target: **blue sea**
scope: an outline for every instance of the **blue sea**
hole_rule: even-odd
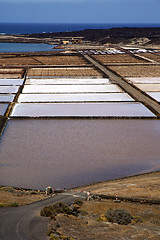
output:
[[[43,24],[37,23],[0,23],[0,35],[13,35],[24,34],[39,33],[63,32],[76,31],[88,29],[108,29],[112,28],[129,27],[160,27],[160,24],[68,24],[70,23],[64,24],[54,24],[50,23],[46,24],[42,23]],[[53,50],[54,45],[44,44],[21,43],[0,43],[0,52],[2,53],[17,52],[26,52],[47,51],[54,51],[54,48]]]
[[[87,29],[105,29],[121,27],[160,27],[160,23],[158,24],[133,24],[135,23],[129,24],[110,24],[84,24],[70,24],[68,23],[64,24],[42,23],[0,23],[0,34],[24,34],[39,33],[48,32],[46,33],[55,32],[60,32],[77,31]]]

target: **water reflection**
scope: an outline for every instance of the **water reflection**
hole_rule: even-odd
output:
[[[88,94],[90,93],[82,94],[84,93],[79,94],[75,93],[76,94],[71,93],[73,94],[66,93],[68,94],[20,94],[19,99],[18,97],[18,102],[95,102],[100,101],[104,102],[109,101],[134,101],[134,99],[130,97],[127,93],[96,93]]]
[[[12,93],[17,93],[19,88],[18,86],[0,86],[0,93],[5,93],[3,94]]]
[[[122,92],[122,91],[117,85],[113,84],[109,85],[62,85],[25,85],[23,89],[23,93],[93,93],[118,92]]]
[[[52,103],[54,104],[50,103],[42,104],[44,103],[34,104],[30,104],[25,103],[25,104],[21,103],[23,104],[16,104],[11,115],[11,116],[16,117],[46,117],[44,116],[51,117],[154,117],[156,116],[143,105],[139,103],[75,103],[56,103],[58,104]]]
[[[160,92],[147,92],[148,96],[149,95],[157,101],[160,102]]]
[[[160,78],[158,77],[128,77],[125,79],[132,81],[134,83],[160,83]]]
[[[1,87],[2,85],[6,86],[4,85],[8,86],[6,85],[13,86],[15,85],[16,87],[16,85],[19,86],[23,84],[24,80],[22,79],[0,79],[0,83]]]
[[[14,95],[0,94],[0,102],[12,102],[15,96],[16,95]]]
[[[41,78],[39,79],[28,79],[26,80],[26,84],[37,85],[37,84],[42,85],[46,85],[51,84],[49,85],[55,84],[59,84],[59,85],[63,84],[64,85],[68,84],[70,85],[81,84],[85,85],[90,84],[110,84],[112,83],[108,80],[110,79],[102,78],[104,79],[99,79],[95,78],[91,79],[83,78],[84,79],[73,78],[75,79],[71,78],[67,78],[55,79],[57,78],[53,79],[45,79]]]
[[[8,106],[8,104],[0,104],[0,115],[4,115],[5,112]]]
[[[2,185],[9,185],[32,188],[44,188],[49,185],[57,187],[72,187],[113,178],[125,176],[131,174],[135,174],[143,171],[156,170],[160,168],[159,158],[160,154],[159,142],[160,138],[160,120],[58,120],[10,120],[0,143],[0,153],[2,165],[0,169],[0,181]]]
[[[140,90],[147,92],[145,91],[152,92],[156,92],[160,91],[160,84],[159,84],[153,83],[155,84],[134,84],[140,89],[142,89]]]

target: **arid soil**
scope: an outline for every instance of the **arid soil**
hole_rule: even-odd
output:
[[[89,67],[91,68],[83,67],[85,68],[69,68],[71,69],[63,68],[32,68],[28,70],[28,76],[73,76],[71,77],[80,76],[97,76],[101,77],[103,75],[94,68]]]
[[[145,63],[148,62],[142,59],[135,58],[135,57],[128,54],[121,54],[113,55],[109,55],[105,54],[107,55],[93,55],[93,57],[100,61],[102,64],[115,63]]]
[[[160,201],[160,171],[156,172],[145,174],[135,176],[131,177],[127,177],[122,179],[113,180],[99,183],[95,183],[95,184],[83,187],[77,188],[77,190],[90,191],[95,194],[100,194],[116,196],[116,193],[118,196],[125,197],[133,197],[142,198],[159,199]]]
[[[160,67],[159,65],[147,66],[124,66],[118,65],[120,66],[109,66],[108,68],[116,72],[122,76],[125,77],[160,77]]]
[[[89,201],[84,201],[82,206],[79,210],[80,213],[76,216],[63,214],[59,214],[53,219],[52,217],[47,233],[48,235],[52,236],[51,240],[56,239],[83,240],[81,239],[90,240],[96,240],[94,239],[103,240],[132,240],[158,240],[160,237],[160,205],[136,203],[122,202],[117,203],[112,200],[95,199],[97,200],[92,199]],[[74,191],[90,191],[95,194],[104,194],[114,196],[118,193],[118,197],[131,197],[156,199],[160,199],[160,171],[151,173],[139,175],[131,177],[92,184],[92,185],[81,187],[71,190]],[[44,192],[29,190],[17,189],[10,187],[0,187],[0,198],[1,206],[13,206],[26,204],[46,198],[46,196]],[[110,208],[115,209],[125,209],[132,215],[132,222],[127,225],[121,225],[109,222],[106,217],[106,213]]]
[[[124,240],[122,239],[131,240],[129,239],[138,240],[158,240],[160,235],[160,220],[159,216],[160,212],[160,206],[155,206],[126,203],[114,203],[110,200],[102,200],[101,202],[97,201],[86,201],[81,208],[82,213],[77,217],[68,215],[60,214],[56,217],[56,221],[52,220],[49,233],[50,233],[52,228],[54,234],[54,232],[58,233],[59,239],[70,239],[83,240],[81,239],[90,240],[108,240],[112,239],[117,240]],[[115,223],[108,222],[105,216],[106,213],[109,208],[115,209],[119,208],[128,210],[133,217],[132,222],[128,225],[119,225]],[[53,230],[56,229],[56,231]]]
[[[33,202],[39,201],[44,199],[48,197],[49,196],[45,195],[45,192],[43,192],[31,190],[16,189],[11,187],[2,187],[1,185],[0,190],[0,207],[18,206],[29,204]]]
[[[145,57],[153,60],[159,63],[160,63],[160,54],[156,54],[146,53],[142,53],[138,55],[141,57],[141,56],[144,57]]]
[[[4,55],[0,59],[0,65],[4,66],[8,65],[12,66],[17,65],[17,66],[30,65],[66,65],[70,66],[74,65],[79,66],[83,66],[89,64],[80,56],[42,56],[44,55],[40,56],[28,57],[29,56],[23,57],[17,57],[16,55],[13,57],[8,57]]]
[[[55,219],[52,219],[49,227],[48,234],[52,236],[52,239],[58,239],[95,240],[95,239],[102,240],[132,240],[156,240],[160,239],[160,205],[136,203],[122,202],[117,203],[112,200],[95,200],[91,199],[90,201],[84,201],[78,216],[76,216],[61,214],[57,215]],[[124,196],[136,197],[141,198],[160,199],[160,172],[155,172],[153,173],[145,174],[121,179],[104,182],[74,189],[73,191],[90,191],[95,194],[102,194]],[[132,215],[132,222],[127,225],[121,225],[109,222],[106,216],[106,212],[110,209],[125,209]]]

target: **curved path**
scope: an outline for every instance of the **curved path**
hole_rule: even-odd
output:
[[[43,240],[48,239],[47,234],[46,236],[47,227],[49,220],[48,218],[44,218],[40,216],[40,210],[45,206],[56,203],[56,202],[61,201],[67,204],[72,204],[75,199],[78,198],[83,199],[87,198],[85,193],[68,191],[64,193],[50,198],[46,200],[34,203],[30,205],[25,206],[16,208],[0,208],[0,239],[3,240]]]

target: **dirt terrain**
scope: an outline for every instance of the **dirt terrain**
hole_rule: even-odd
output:
[[[124,202],[125,201],[117,202],[113,200],[96,199],[96,201],[92,197],[90,201],[84,201],[82,206],[78,209],[80,213],[76,216],[61,213],[51,220],[47,234],[51,236],[50,239],[56,239],[83,240],[81,239],[90,240],[106,240],[110,239],[117,240],[145,240],[158,240],[160,237],[160,205],[148,204]],[[153,173],[145,174],[126,178],[109,181],[73,189],[73,191],[90,191],[95,194],[103,194],[112,195],[116,197],[116,193],[119,196],[126,196],[141,198],[160,199],[160,172],[155,172]],[[127,225],[122,225],[108,221],[106,214],[109,209],[124,209],[129,212],[132,217],[131,223]]]
[[[78,208],[78,214],[74,216],[72,215],[59,213],[56,217],[52,217],[48,229],[47,233],[50,237],[51,240],[59,239],[80,240],[84,239],[87,240],[106,240],[110,239],[117,240],[145,240],[158,240],[160,237],[160,204],[142,204],[142,202],[137,203],[123,202],[125,201],[115,202],[113,200],[95,199],[97,200],[92,199],[89,201],[84,201],[82,206]],[[90,191],[95,194],[105,194],[117,197],[116,196],[117,193],[119,198],[123,196],[129,197],[157,199],[160,200],[160,171],[156,172],[129,177],[103,182],[77,188],[71,190],[76,192],[83,191]],[[26,204],[46,198],[46,196],[44,192],[29,190],[18,189],[10,187],[0,187],[0,198],[1,206],[17,206]],[[109,222],[106,216],[106,212],[110,209],[124,209],[129,212],[132,217],[131,223],[127,225],[120,225],[116,223]],[[77,208],[76,203],[73,207]]]
[[[32,203],[33,202],[39,201],[47,198],[48,196],[46,195],[44,191],[33,190],[29,190],[19,189],[11,187],[5,187],[1,186],[0,189],[0,207],[15,207]]]
[[[122,178],[122,179],[113,180],[105,182],[97,183],[88,186],[77,188],[77,190],[90,191],[95,194],[100,194],[116,196],[116,193],[118,196],[125,197],[129,197],[146,198],[159,199],[160,201],[160,171],[157,172],[149,173],[148,173],[131,177]]]
[[[105,65],[106,64],[111,63],[109,64],[114,63],[143,63],[148,62],[142,59],[135,58],[135,57],[128,54],[118,54],[116,55],[98,55],[94,56],[93,54],[93,58],[94,57],[103,64]]]
[[[48,233],[52,233],[56,236],[58,232],[59,239],[92,240],[98,239],[99,240],[109,240],[107,239],[122,240],[124,239],[129,240],[158,240],[160,235],[160,221],[159,217],[160,211],[160,206],[155,206],[126,203],[115,203],[110,200],[102,200],[101,202],[97,201],[86,201],[83,205],[80,210],[82,213],[77,217],[70,215],[59,214],[56,218],[56,221],[54,220],[51,221],[50,229]],[[128,225],[121,225],[114,223],[109,222],[106,218],[105,215],[109,208],[116,209],[124,209],[128,211],[133,217],[132,222]]]
[[[160,66],[158,65],[142,66],[124,66],[118,65],[120,66],[109,66],[108,68],[116,72],[120,75],[124,77],[160,77]]]

